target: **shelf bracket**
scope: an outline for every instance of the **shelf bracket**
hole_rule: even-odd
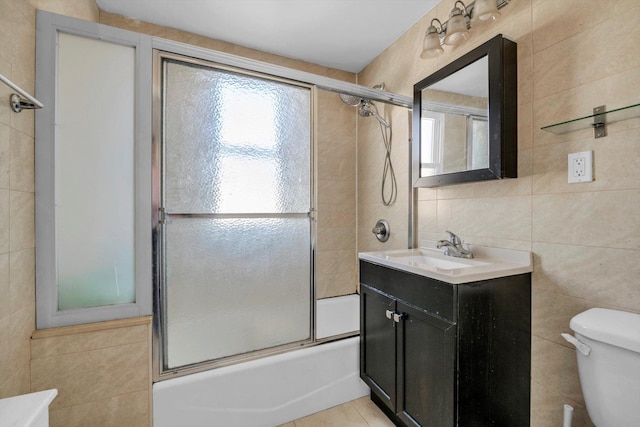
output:
[[[606,111],[605,104],[597,107],[593,108],[593,112],[594,116],[592,125],[594,129],[594,137],[596,138],[607,137],[606,120]]]

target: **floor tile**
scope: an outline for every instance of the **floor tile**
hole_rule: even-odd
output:
[[[296,420],[295,421],[295,427],[342,427],[346,426],[353,427],[369,427],[366,421],[359,413],[351,402],[349,402],[342,405],[334,407],[318,413]]]
[[[299,419],[279,426],[280,427],[394,427],[394,425],[375,404],[371,401],[369,397],[364,397]]]
[[[367,396],[351,402],[362,417],[363,417],[370,427],[394,427],[394,424],[386,416],[382,411],[382,410],[375,405],[368,396]]]

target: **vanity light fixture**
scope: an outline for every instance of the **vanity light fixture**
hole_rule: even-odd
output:
[[[433,18],[431,23],[426,32],[423,42],[423,48],[422,52],[420,56],[424,59],[433,58],[438,56],[444,52],[444,50],[441,45],[440,36],[442,32],[442,24],[437,18]],[[434,20],[438,23],[440,28],[439,29],[434,26]]]
[[[453,8],[450,13],[449,19],[443,23],[437,18],[432,19],[430,25],[426,31],[423,42],[423,49],[420,55],[421,58],[426,59],[437,57],[444,52],[443,44],[454,46],[463,42],[470,37],[469,29],[471,28],[471,23],[490,22],[496,20],[500,15],[499,9],[508,4],[508,0],[476,0],[467,6],[462,1],[457,0]],[[438,27],[434,26],[434,22],[438,23]],[[457,6],[461,4],[461,8]]]
[[[493,21],[497,19],[501,14],[498,9],[497,2],[494,0],[476,0],[473,14],[472,21]]]
[[[467,18],[469,15],[463,2],[458,0],[451,11],[445,32],[444,44],[450,45],[452,46],[457,45],[469,38],[469,33],[467,25]],[[458,3],[462,5],[463,9],[457,7]]]

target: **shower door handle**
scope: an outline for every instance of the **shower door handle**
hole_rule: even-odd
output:
[[[395,313],[391,310],[386,310],[386,316],[388,319],[393,320],[393,317]]]

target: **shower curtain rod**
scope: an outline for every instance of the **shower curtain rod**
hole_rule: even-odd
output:
[[[10,99],[10,104],[13,111],[17,113],[21,112],[24,109],[30,109],[43,108],[43,104],[34,97],[30,95],[25,91],[17,85],[7,78],[4,75],[0,74],[0,80],[18,93],[11,94]]]
[[[366,87],[356,84],[299,70],[225,53],[157,37],[152,37],[152,47],[161,51],[171,52],[217,63],[289,79],[314,85],[323,90],[355,96],[373,101],[377,101],[410,109],[413,107],[413,98],[399,94]]]

